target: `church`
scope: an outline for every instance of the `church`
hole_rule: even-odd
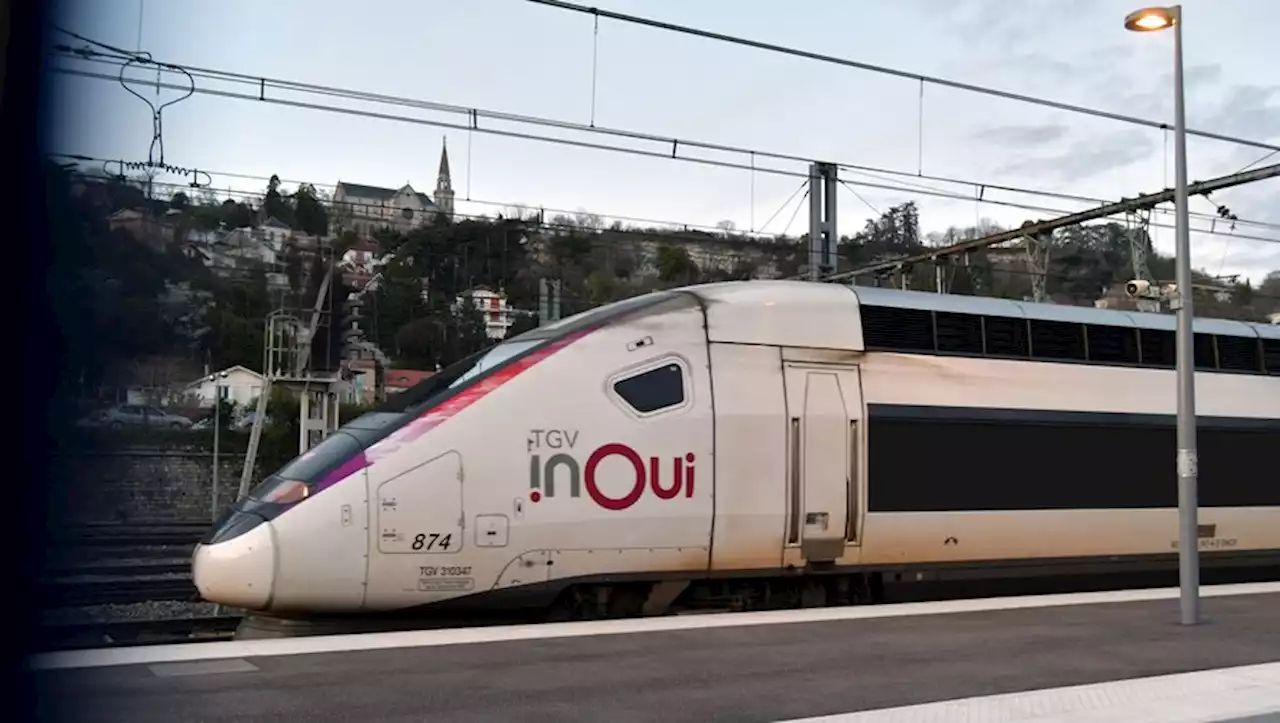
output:
[[[384,228],[391,228],[403,232],[432,223],[440,213],[452,221],[454,214],[454,199],[446,143],[442,148],[434,198],[417,191],[408,183],[398,189],[385,188],[338,181],[332,200],[334,232],[351,230],[364,237]]]

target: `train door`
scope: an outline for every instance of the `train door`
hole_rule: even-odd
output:
[[[369,565],[370,596],[366,604],[372,608],[387,604],[405,605],[473,591],[475,580],[458,560],[470,547],[466,538],[463,499],[464,472],[462,456],[456,451],[449,451],[411,469],[399,470],[389,478],[378,479],[376,466],[369,480],[374,519],[370,532],[372,538]]]
[[[832,562],[844,556],[846,544],[856,544],[859,538],[859,457],[861,410],[862,406],[859,370],[856,365],[785,363],[784,370],[788,412],[787,489],[786,557],[808,563]]]

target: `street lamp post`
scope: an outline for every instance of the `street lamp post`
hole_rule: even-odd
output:
[[[1153,32],[1172,27],[1174,36],[1175,194],[1176,218],[1176,287],[1171,304],[1177,313],[1176,350],[1177,399],[1177,460],[1179,519],[1179,552],[1181,621],[1185,626],[1198,623],[1199,563],[1197,509],[1197,442],[1196,438],[1192,286],[1190,254],[1182,38],[1182,6],[1167,7],[1149,7],[1130,13],[1125,20],[1126,29],[1137,32]]]
[[[220,445],[220,414],[222,398],[223,382],[227,379],[228,373],[224,371],[210,377],[214,384],[214,411],[213,420],[214,424],[211,505],[211,519],[213,523],[217,521],[219,505]]]

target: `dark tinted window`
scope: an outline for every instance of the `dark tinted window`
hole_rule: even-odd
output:
[[[1028,339],[1028,327],[1025,319],[1018,318],[987,316],[984,320],[986,353],[991,356],[1000,356],[1027,357],[1029,352]]]
[[[984,353],[982,317],[975,315],[939,312],[935,314],[937,350],[941,352],[979,354]]]
[[[861,319],[864,342],[867,348],[874,349],[909,351],[934,351],[932,312],[931,311],[888,307],[862,306],[861,311]]]
[[[1218,363],[1219,368],[1224,370],[1257,372],[1262,370],[1261,345],[1257,339],[1229,336],[1216,336]]]
[[[1107,363],[1139,364],[1140,360],[1138,334],[1136,329],[1112,326],[1090,325],[1086,328],[1089,360]]]
[[[1078,324],[1041,320],[1031,320],[1030,325],[1031,351],[1033,358],[1057,360],[1086,360],[1084,327]]]
[[[679,365],[673,363],[614,383],[614,391],[633,408],[642,413],[648,413],[679,405],[684,401],[684,385],[682,371]]]
[[[1142,362],[1143,366],[1152,366],[1173,367],[1176,357],[1176,339],[1174,331],[1142,329],[1140,335]]]
[[[1195,367],[1201,370],[1213,370],[1217,369],[1217,360],[1216,349],[1213,335],[1198,333],[1194,335],[1194,343],[1193,347],[1194,351]]]
[[[1095,324],[1069,323],[1045,320],[878,306],[862,304],[860,310],[865,350],[951,354],[975,354],[990,357],[1011,357],[1169,368],[1174,366],[1176,358],[1175,331]],[[1208,371],[1280,373],[1280,340],[1243,336],[1194,334],[1195,368]]]
[[[1268,373],[1273,375],[1280,374],[1280,339],[1264,339],[1262,343],[1264,356],[1264,364]]]

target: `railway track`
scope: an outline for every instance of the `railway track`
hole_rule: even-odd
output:
[[[144,557],[127,561],[108,560],[93,564],[79,564],[47,567],[44,574],[47,579],[95,578],[106,577],[127,577],[185,575],[190,573],[191,565],[189,560],[169,557],[150,559]]]
[[[200,598],[192,580],[188,574],[168,577],[107,577],[87,579],[64,579],[43,581],[40,588],[41,598],[45,608],[79,607],[114,604],[127,604],[164,601],[181,601],[198,602]]]
[[[117,546],[193,545],[209,530],[209,522],[192,523],[167,523],[122,525],[102,523],[98,524],[85,524],[49,530],[49,544],[55,548],[67,548]]]
[[[194,642],[208,642],[231,639],[241,620],[239,616],[224,615],[153,620],[138,620],[46,625],[42,627],[43,649],[47,651],[68,650],[91,648],[170,644]]]
[[[198,595],[190,576],[190,553],[199,538],[208,528],[208,523],[163,523],[140,525],[96,524],[79,525],[50,531],[50,547],[46,554],[39,594],[45,608],[57,608],[169,601],[198,601]]]

